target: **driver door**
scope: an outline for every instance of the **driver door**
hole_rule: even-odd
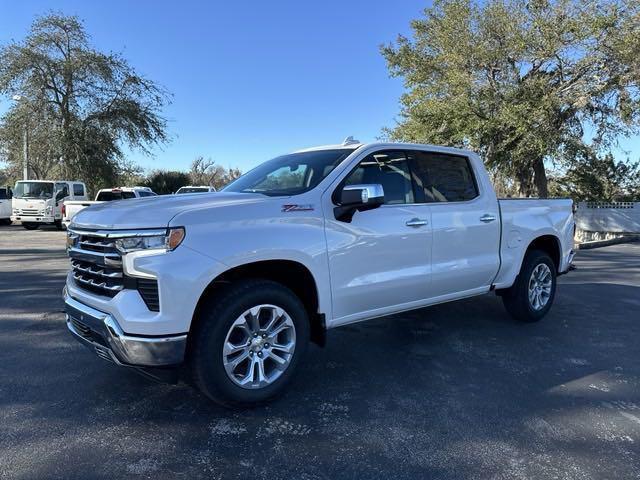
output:
[[[383,205],[375,209],[355,212],[350,222],[336,220],[332,209],[327,211],[326,227],[333,306],[333,318],[336,325],[418,306],[429,296],[429,285],[431,274],[431,246],[432,238],[430,208],[427,204],[415,204],[413,185],[406,155],[401,151],[385,150],[367,155],[340,185],[379,184],[384,188],[385,200]]]

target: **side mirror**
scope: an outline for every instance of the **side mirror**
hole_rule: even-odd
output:
[[[363,211],[373,209],[378,207],[384,203],[384,191],[382,185],[378,184],[363,184],[359,185],[352,185],[344,186],[339,196],[339,206],[335,207],[334,213],[337,220],[349,223],[351,220],[355,211]]]

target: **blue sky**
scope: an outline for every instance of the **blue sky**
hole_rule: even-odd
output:
[[[418,16],[426,4],[419,0],[321,1],[216,2],[208,1],[113,1],[60,0],[56,1],[0,0],[0,43],[24,37],[35,15],[52,10],[80,16],[98,49],[121,52],[139,72],[159,83],[173,93],[173,103],[166,110],[172,142],[154,152],[154,159],[132,151],[130,157],[146,167],[185,169],[197,155],[211,157],[224,166],[238,166],[245,170],[273,156],[303,147],[338,142],[350,134],[363,141],[375,140],[384,126],[393,125],[403,84],[399,79],[390,79],[383,59],[379,53],[379,45],[394,40],[398,33],[408,31],[410,20]]]
[[[409,21],[417,17],[428,3],[424,0],[385,0],[351,1],[325,0],[318,2],[280,0],[243,2],[122,0],[97,1],[79,0],[0,0],[0,43],[24,38],[35,15],[54,10],[82,17],[96,49],[121,52],[140,73],[157,82],[173,93],[173,103],[164,111],[169,121],[170,144],[155,149],[151,158],[133,150],[128,157],[147,168],[185,169],[198,154],[212,158],[224,166],[237,166],[246,170],[273,156],[307,146],[339,142],[350,134],[363,141],[374,141],[383,127],[392,125],[399,110],[398,100],[402,92],[402,80],[390,78],[378,46],[395,39],[398,33],[409,34]],[[640,139],[635,138],[622,143],[634,160],[640,156]]]

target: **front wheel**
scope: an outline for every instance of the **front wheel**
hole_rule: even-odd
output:
[[[504,304],[507,310],[515,319],[525,322],[536,322],[543,318],[549,311],[554,301],[556,288],[556,267],[553,261],[547,253],[537,250],[532,250],[526,254],[519,274],[513,286],[502,293]]]
[[[231,285],[210,299],[201,307],[189,354],[189,361],[194,381],[200,390],[211,399],[226,406],[241,407],[254,406],[273,399],[281,393],[292,376],[307,347],[309,340],[309,320],[303,304],[292,291],[280,284],[266,280],[246,280]]]
[[[28,230],[35,230],[39,228],[39,224],[37,223],[22,223],[23,227]]]
[[[64,229],[63,228],[62,220],[55,220],[54,223],[54,227],[55,225],[56,229],[60,231]]]

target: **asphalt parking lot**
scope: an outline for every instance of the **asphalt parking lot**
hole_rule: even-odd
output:
[[[270,478],[330,479],[347,478],[538,478],[640,478],[640,244],[620,245],[579,252],[576,260],[577,270],[561,278],[555,306],[541,323],[526,326],[510,320],[497,297],[489,295],[330,331],[326,349],[313,347],[287,395],[267,407],[241,412],[220,409],[188,386],[158,384],[99,359],[67,334],[62,311],[61,291],[68,263],[64,251],[64,233],[50,228],[29,232],[18,226],[0,227],[0,478],[200,478]]]

